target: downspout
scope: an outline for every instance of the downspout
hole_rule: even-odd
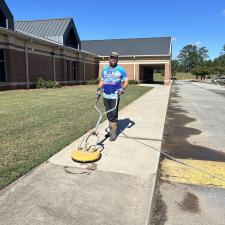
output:
[[[28,62],[29,64],[28,59],[28,49],[27,42],[25,42],[25,56],[26,70],[26,77],[27,85],[27,89],[30,89],[30,85],[29,70],[29,66]]]
[[[53,48],[53,78],[55,82],[56,80],[56,70],[55,65],[56,67],[55,62],[55,51]]]

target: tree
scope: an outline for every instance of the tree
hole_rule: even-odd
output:
[[[197,80],[200,75],[201,80],[206,78],[204,77],[207,75],[209,75],[213,73],[213,69],[212,64],[214,63],[210,60],[206,61],[205,61],[200,65],[199,65],[192,69],[192,73],[196,75],[196,78]]]
[[[205,59],[209,57],[207,53],[208,53],[208,49],[207,51],[206,47],[200,47],[198,50],[198,54],[200,62],[200,63],[204,62]]]
[[[225,45],[224,43],[222,51],[222,55],[225,55]]]
[[[215,58],[212,62],[211,60],[205,61],[198,66],[192,69],[192,73],[196,75],[196,78],[198,78],[199,74],[202,78],[203,77],[206,75],[212,74],[217,75],[221,75],[225,74],[225,54]]]
[[[172,79],[176,79],[176,73],[179,67],[179,63],[178,60],[172,60],[172,70],[171,71],[172,75]]]
[[[204,47],[200,47],[200,48],[195,45],[187,45],[183,47],[183,48],[180,52],[177,58],[180,63],[180,65],[184,68],[185,72],[191,72],[192,69],[204,62],[204,60],[208,57],[207,52],[208,54],[208,50]]]
[[[214,59],[213,64],[213,69],[215,74],[225,74],[225,54],[224,54],[220,56],[219,57]]]

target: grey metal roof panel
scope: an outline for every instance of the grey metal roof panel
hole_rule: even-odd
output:
[[[22,32],[28,33],[34,35],[38,37],[48,38],[49,39],[56,40],[55,36],[56,37],[58,37],[63,36],[68,27],[69,23],[71,22],[72,18],[66,18],[64,19],[53,19],[41,20],[21,21],[15,21],[15,30],[19,32],[21,31]]]
[[[129,55],[170,55],[171,43],[171,37],[156,37],[152,38],[140,38],[120,39],[98,40],[87,40],[81,41],[81,46],[82,50],[86,51],[103,56],[107,56],[113,51],[115,51],[124,56]]]

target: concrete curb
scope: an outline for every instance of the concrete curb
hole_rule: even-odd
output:
[[[150,225],[153,211],[154,195],[157,185],[157,182],[160,175],[159,170],[160,161],[161,153],[160,154],[159,159],[157,167],[157,171],[155,176],[153,189],[152,192],[150,203],[149,215],[149,219],[146,224],[146,225]],[[171,92],[172,86],[174,81],[172,79],[170,85],[170,90],[168,99],[167,103],[166,114],[164,120],[164,126],[163,130],[162,139],[163,140],[164,131],[165,129],[165,125],[167,114],[168,106],[171,94]]]

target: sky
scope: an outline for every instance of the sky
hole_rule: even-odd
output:
[[[74,21],[81,40],[109,39],[120,38],[135,38],[154,37],[171,36],[173,39],[173,58],[176,58],[182,48],[188,44],[194,44],[200,47],[205,46],[209,51],[209,60],[219,56],[225,42],[225,0],[190,0],[186,1],[178,0],[163,0],[159,1],[147,0],[139,0],[137,1],[127,0],[65,0],[61,1],[57,0],[40,0],[36,1],[26,0],[5,0],[13,15],[15,20],[28,20],[39,19],[62,18],[72,17]]]

